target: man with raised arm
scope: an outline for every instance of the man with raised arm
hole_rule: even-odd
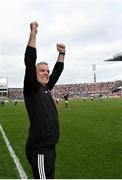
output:
[[[26,145],[26,155],[29,162],[32,168],[33,176],[36,179],[54,179],[56,153],[55,148],[57,142],[59,138],[59,128],[58,115],[56,107],[53,99],[51,93],[51,91],[59,78],[63,69],[64,64],[65,48],[64,44],[57,44],[57,49],[59,53],[58,58],[51,75],[49,69],[47,62],[41,62],[36,65],[37,54],[36,49],[36,39],[38,23],[33,21],[30,25],[30,31],[29,40],[26,48],[25,55],[25,64],[26,70],[25,68],[24,89],[24,99],[26,108],[29,118],[30,122],[29,133]]]

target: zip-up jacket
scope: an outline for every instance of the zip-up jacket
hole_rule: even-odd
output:
[[[51,90],[52,90],[59,77],[60,76],[63,69],[64,63],[60,62],[57,61],[55,65],[51,75],[48,83],[45,87],[40,84],[37,80],[36,69],[36,59],[37,57],[36,48],[31,47],[27,46],[25,53],[25,59],[24,57],[25,62],[26,70],[25,68],[24,89],[24,99],[30,122],[29,135],[27,141],[27,147],[37,148],[40,147],[45,147],[51,145],[53,145],[57,143],[59,138],[59,128],[58,115],[56,107],[53,99],[51,94]]]

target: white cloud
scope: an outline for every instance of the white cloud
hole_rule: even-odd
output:
[[[0,51],[1,55],[0,60],[0,74],[8,76],[10,86],[23,86],[24,69],[24,65],[23,61],[26,44],[28,40],[30,30],[29,29],[29,23],[34,20],[39,21],[39,26],[37,38],[38,57],[38,61],[43,60],[48,60],[51,70],[57,58],[58,53],[55,46],[57,42],[64,42],[66,45],[66,59],[64,71],[58,83],[88,82],[92,81],[92,64],[96,64],[97,75],[99,81],[109,80],[113,80],[116,78],[122,78],[121,63],[104,64],[103,59],[110,58],[115,54],[122,51],[122,1],[120,0],[58,0],[23,0],[19,1],[15,0],[5,0],[0,3],[0,21],[1,25],[0,42]]]

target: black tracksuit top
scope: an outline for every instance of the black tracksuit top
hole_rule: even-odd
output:
[[[59,77],[63,69],[64,63],[60,62],[57,61],[51,74],[50,79],[46,87],[44,87],[37,81],[36,70],[36,64],[35,66],[37,55],[36,50],[37,49],[29,46],[27,46],[25,54],[25,66],[26,66],[24,82],[24,98],[25,104],[28,114],[30,121],[29,135],[27,141],[27,147],[37,148],[40,147],[45,147],[51,145],[53,145],[57,143],[59,138],[59,128],[58,115],[56,107],[54,101],[50,92],[53,88]]]

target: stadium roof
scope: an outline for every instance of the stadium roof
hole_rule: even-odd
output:
[[[122,61],[122,52],[117,54],[116,54],[113,58],[105,60],[103,61]]]

